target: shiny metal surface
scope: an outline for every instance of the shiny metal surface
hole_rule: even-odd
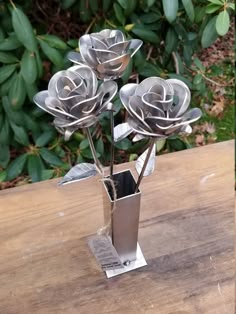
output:
[[[198,108],[187,110],[190,104],[191,96],[190,91],[186,84],[179,80],[175,79],[164,80],[164,79],[157,77],[151,77],[144,80],[139,84],[127,84],[122,87],[120,91],[120,98],[129,115],[127,122],[132,129],[141,136],[150,138],[151,137],[158,139],[164,138],[181,133],[185,133],[189,134],[192,130],[189,124],[198,120],[201,116],[201,110]]]
[[[112,195],[111,190],[108,185],[104,183],[103,193],[105,224],[109,224],[111,219],[111,226],[110,233],[112,240],[114,246],[121,259],[122,263],[129,261],[131,262],[135,260],[136,258],[137,245],[140,207],[141,192],[139,191],[134,194],[136,185],[136,183],[130,171],[127,170],[122,172],[113,174],[113,179],[115,183],[117,190],[117,198],[114,211],[111,215],[112,208],[114,203]]]
[[[139,39],[135,39],[127,40],[124,34],[119,30],[114,30],[106,29],[97,33],[93,33],[84,35],[79,39],[79,47],[80,53],[72,51],[68,55],[69,60],[76,64],[85,64],[91,67],[95,72],[98,78],[103,79],[116,79],[122,76],[129,62],[132,57],[137,51],[141,46],[143,42]]]
[[[54,124],[57,130],[63,134],[68,140],[73,132],[80,128],[88,128],[96,123],[100,114],[108,109],[109,104],[117,92],[117,83],[113,81],[109,81],[103,82],[99,85],[94,71],[87,66],[80,66],[76,65],[66,70],[57,72],[49,81],[48,90],[42,91],[36,94],[33,101],[42,109],[53,115],[55,117]]]

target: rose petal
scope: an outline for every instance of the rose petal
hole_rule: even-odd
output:
[[[150,93],[148,92],[142,96],[142,102],[146,104],[147,108],[146,109],[152,114],[150,115],[165,116],[165,112],[164,114],[163,108],[159,101],[161,97],[161,96],[154,93]]]
[[[47,97],[45,100],[45,104],[48,109],[51,113],[52,114],[56,117],[64,119],[74,119],[74,117],[65,110],[68,108],[65,108],[64,104],[57,99],[52,97]]]
[[[98,48],[96,49],[101,49],[105,50],[108,49],[108,45],[107,45],[106,41],[102,35],[98,33],[92,33],[91,35],[90,33],[90,38],[92,45],[91,47]]]
[[[134,51],[131,53],[131,57],[135,56],[134,55],[139,49],[142,45],[143,43],[141,40],[137,39],[134,39],[130,40],[130,42],[129,49]]]
[[[135,132],[142,135],[146,137],[165,138],[166,136],[164,134],[158,133],[149,132],[145,130],[141,127],[140,126],[136,121],[131,118],[127,118],[129,119],[127,120],[128,124],[132,127]]]
[[[36,94],[33,99],[37,106],[41,108],[43,110],[49,113],[54,115],[50,109],[49,110],[45,103],[46,98],[50,97],[49,96],[48,92],[46,89],[45,91],[41,91]]]
[[[94,97],[80,101],[77,103],[74,102],[73,105],[70,110],[70,113],[74,116],[78,118],[79,118],[85,114],[89,114],[93,112],[96,108],[98,105],[99,107],[98,99],[100,95],[98,94],[94,96]],[[75,100],[77,99],[72,99]]]
[[[100,97],[100,105],[99,112],[103,110],[107,105],[113,99],[117,92],[118,88],[118,86],[116,82],[112,81],[104,81],[100,86],[98,90],[98,93]]]
[[[99,49],[89,48],[88,51],[90,55],[98,61],[98,63],[102,63],[115,58],[119,56],[117,53],[107,50],[103,50]]]
[[[83,60],[80,53],[73,51],[72,51],[67,54],[67,58],[72,62],[78,64],[83,64],[84,61]]]
[[[174,90],[174,95],[178,97],[178,103],[173,106],[173,108],[171,112],[171,116],[180,116],[184,113],[185,113],[189,106],[191,99],[191,94],[189,89],[187,85],[181,81],[176,79],[167,79],[169,80],[165,80],[172,86]]]
[[[97,67],[97,71],[104,73],[108,70],[113,70],[119,72],[123,72],[124,70],[127,66],[129,62],[130,58],[131,57],[127,54],[112,59],[104,62],[103,63],[98,65]]]
[[[149,92],[153,92],[160,95],[164,101],[165,99],[167,94],[171,94],[172,87],[171,89],[171,87],[165,80],[158,77],[151,77],[142,81],[138,86],[136,90],[135,94],[141,96],[146,93]]]
[[[60,71],[53,75],[49,82],[48,86],[48,90],[49,96],[53,97],[57,97],[58,93],[58,88],[57,84],[58,80],[64,77],[66,77],[73,81],[75,78],[76,80],[77,75],[73,70],[74,67],[82,67],[77,65],[77,66],[72,67],[67,70]]]
[[[75,66],[71,68],[70,67],[71,71],[73,71],[78,75],[79,75],[85,84],[86,86],[86,94],[89,98],[94,96],[96,93],[98,84],[96,76],[93,70],[87,66]]]
[[[129,113],[131,114],[131,118],[134,120],[138,120],[141,126],[145,129],[149,131],[151,131],[151,127],[145,122],[145,119],[147,114],[145,111],[145,107],[143,103],[142,102],[141,97],[134,95],[135,96],[131,96],[129,102]]]
[[[127,52],[131,43],[131,41],[126,41],[122,42],[116,43],[112,45],[109,47],[109,51],[112,51],[118,53],[120,55],[124,53],[128,53]]]
[[[129,112],[129,107],[128,109],[129,102],[129,98],[135,94],[135,91],[138,85],[139,84],[130,83],[121,87],[119,94],[120,98],[121,101],[126,110]]]
[[[96,67],[97,63],[96,59],[95,59],[89,54],[88,49],[93,47],[93,44],[91,40],[90,35],[84,35],[79,39],[79,43],[80,53],[83,60],[86,64],[92,67]]]

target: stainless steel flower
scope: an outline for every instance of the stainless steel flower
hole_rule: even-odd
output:
[[[138,133],[139,138],[146,137],[165,138],[178,133],[191,133],[192,129],[189,124],[197,120],[201,117],[201,110],[198,108],[188,110],[191,98],[190,91],[186,84],[179,80],[175,79],[164,80],[158,77],[151,77],[144,80],[139,84],[127,84],[122,87],[120,91],[120,98],[124,106],[129,114],[127,122],[131,129]],[[128,134],[127,129],[125,134]]]
[[[101,83],[98,87],[98,82],[95,74],[92,69],[86,66],[74,66],[66,70],[57,72],[51,79],[48,86],[48,90],[42,91],[36,94],[33,101],[41,108],[51,114],[55,117],[54,122],[55,126],[61,133],[65,134],[67,140],[73,132],[79,128],[86,128],[91,126],[96,123],[100,114],[108,108],[110,102],[117,92],[117,84],[113,81],[108,81]]]
[[[76,52],[70,52],[68,55],[69,60],[77,64],[85,64],[89,66],[96,72],[97,76],[101,79],[116,79],[122,76],[131,58],[142,45],[142,41],[138,39],[126,40],[124,34],[119,30],[114,30],[106,29],[97,33],[93,33],[84,35],[79,39],[79,47],[80,53]]]

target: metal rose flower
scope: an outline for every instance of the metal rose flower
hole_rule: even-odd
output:
[[[88,128],[97,122],[100,114],[108,108],[110,102],[117,92],[117,84],[113,81],[108,81],[101,83],[98,87],[98,82],[95,74],[92,69],[86,66],[74,66],[66,70],[57,72],[49,81],[48,90],[42,91],[36,94],[33,101],[41,108],[54,116],[54,125],[61,133],[65,134],[67,140],[73,132],[79,128]]]
[[[136,39],[126,40],[124,34],[119,30],[114,30],[106,29],[97,33],[93,33],[84,35],[79,39],[79,47],[80,53],[76,52],[70,52],[68,55],[68,59],[73,62],[77,64],[85,64],[89,66],[96,72],[97,76],[101,79],[116,79],[122,76],[131,58],[142,45],[142,40]]]
[[[132,130],[138,133],[138,139],[145,137],[165,138],[177,133],[191,133],[192,129],[189,124],[198,120],[201,116],[201,110],[198,108],[187,110],[190,104],[191,96],[190,91],[186,84],[179,80],[175,79],[171,79],[165,80],[158,77],[151,77],[144,80],[139,84],[127,84],[122,87],[120,91],[120,98],[124,106],[128,112],[128,121],[129,131],[126,124],[126,135],[132,132]]]

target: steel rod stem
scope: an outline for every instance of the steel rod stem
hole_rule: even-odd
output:
[[[137,193],[141,182],[143,178],[144,173],[149,160],[150,156],[152,152],[153,146],[155,145],[155,141],[157,140],[153,139],[152,138],[151,143],[148,150],[147,155],[144,162],[143,167],[139,176],[138,179],[135,190],[134,194],[135,193]]]
[[[110,152],[111,156],[110,163],[110,177],[114,176],[113,175],[114,161],[114,149],[115,151],[114,144],[114,119],[113,112],[111,109],[110,114],[110,121],[111,137],[111,148]]]
[[[92,154],[95,164],[101,173],[102,173],[102,167],[100,162],[97,157],[96,153],[96,149],[95,149],[91,134],[90,130],[88,129],[90,128],[85,128],[86,133],[89,143]]]

